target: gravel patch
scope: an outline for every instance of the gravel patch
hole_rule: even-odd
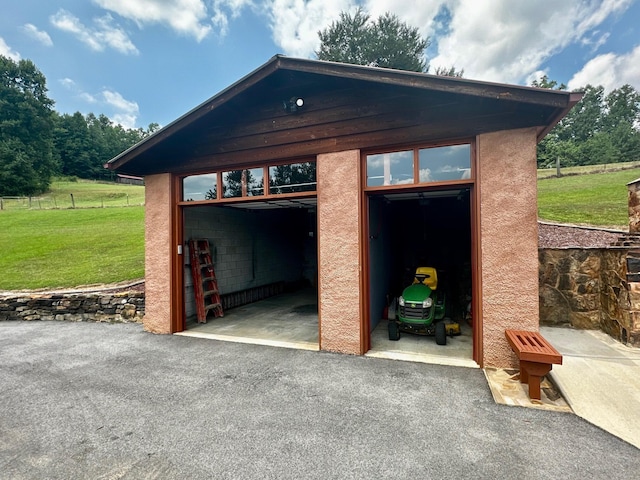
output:
[[[539,222],[539,248],[605,248],[611,246],[622,236],[629,233],[621,230],[558,224],[553,224],[545,222]]]

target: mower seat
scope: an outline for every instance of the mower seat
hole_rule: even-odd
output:
[[[437,282],[438,284],[436,269],[432,267],[417,267],[413,284],[421,283],[426,285],[435,291],[437,288]]]

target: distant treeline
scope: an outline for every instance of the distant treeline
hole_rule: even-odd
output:
[[[44,76],[30,60],[15,61],[0,55],[0,196],[24,196],[41,194],[48,190],[53,175],[66,175],[89,179],[111,180],[114,173],[103,168],[107,161],[159,129],[157,124],[152,124],[146,129],[126,129],[102,114],[97,116],[92,113],[85,116],[78,112],[74,114],[60,114],[53,109],[54,102],[47,96],[46,80]]]

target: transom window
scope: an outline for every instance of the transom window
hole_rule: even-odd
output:
[[[467,180],[471,178],[471,144],[461,144],[459,145],[414,149],[386,153],[367,155],[366,159],[367,187],[373,187],[398,185],[406,185]]]
[[[246,169],[222,171],[184,177],[182,181],[182,201],[195,201],[218,200],[237,198],[292,194],[306,192],[315,192],[317,183],[316,178],[316,163],[310,161]],[[265,186],[265,178],[269,179]]]

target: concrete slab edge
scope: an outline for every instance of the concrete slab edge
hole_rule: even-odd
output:
[[[215,340],[238,343],[259,345],[284,348],[313,351],[319,351],[319,348],[317,344],[305,342],[290,342],[244,337],[232,336],[198,332],[184,331],[176,333],[173,335]]]

